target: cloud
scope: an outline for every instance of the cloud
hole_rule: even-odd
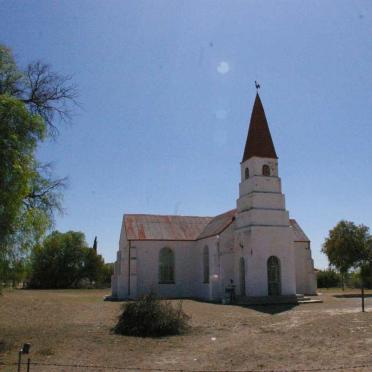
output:
[[[221,74],[225,74],[229,72],[230,68],[229,64],[225,61],[221,61],[218,65],[217,67],[217,71]]]

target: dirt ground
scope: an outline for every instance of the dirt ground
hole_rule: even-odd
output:
[[[325,303],[294,306],[264,306],[252,308],[205,303],[189,300],[183,300],[183,308],[191,317],[191,331],[185,335],[156,339],[146,339],[114,335],[110,331],[120,311],[121,303],[102,301],[108,290],[74,290],[48,291],[16,290],[4,292],[0,299],[0,364],[0,371],[16,371],[15,366],[3,365],[16,362],[19,346],[26,341],[31,343],[31,360],[40,364],[31,366],[31,371],[110,371],[117,367],[133,370],[139,369],[206,370],[304,370],[344,367],[346,371],[372,371],[372,291],[367,292],[366,313],[361,313],[360,300],[355,291],[323,291],[319,297]],[[80,365],[80,368],[66,365]]]

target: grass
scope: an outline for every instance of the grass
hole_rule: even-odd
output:
[[[188,300],[183,301],[183,309],[191,318],[191,330],[184,335],[165,337],[159,339],[118,336],[111,332],[121,311],[121,303],[103,302],[103,296],[110,294],[108,290],[14,290],[5,292],[0,298],[0,361],[7,363],[15,362],[20,345],[26,341],[32,344],[30,356],[33,362],[64,364],[72,364],[138,368],[206,369],[258,369],[313,368],[369,364],[372,371],[372,298],[367,298],[366,302],[368,313],[360,313],[360,298],[339,298],[340,291],[321,290],[324,303],[291,307],[263,307],[247,308],[206,303]],[[48,366],[39,366],[32,369],[39,371],[68,371],[73,369]],[[2,371],[14,371],[14,366],[3,367]],[[346,290],[345,294],[358,292]]]

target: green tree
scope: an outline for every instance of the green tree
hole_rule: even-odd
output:
[[[70,115],[69,103],[74,102],[77,95],[76,88],[69,83],[71,77],[65,77],[52,72],[49,66],[40,62],[30,63],[24,71],[18,68],[10,50],[0,44],[0,279],[0,284],[4,279],[12,261],[12,257],[21,257],[27,253],[33,245],[37,244],[52,225],[54,213],[61,210],[61,204],[62,190],[65,185],[65,179],[56,179],[52,177],[50,165],[38,162],[35,155],[38,144],[50,136],[56,136],[58,121],[67,119]]]
[[[98,255],[94,248],[86,248],[84,251],[84,266],[81,274],[81,278],[87,279],[92,282],[97,283],[101,283],[103,275],[104,261],[101,255]]]
[[[87,244],[83,233],[71,231],[64,233],[55,231],[46,237],[43,243],[35,248],[31,260],[31,275],[30,286],[34,288],[67,288],[76,286],[81,278],[84,267],[84,257]]]
[[[361,225],[355,225],[353,222],[341,220],[332,230],[329,231],[329,236],[326,238],[321,251],[326,254],[331,265],[340,271],[342,282],[342,286],[344,289],[344,278],[350,268],[358,266],[366,254],[367,248],[367,242],[369,238],[369,230],[367,226]]]
[[[83,280],[87,281],[93,284],[98,284],[102,283],[105,271],[105,266],[103,258],[87,245],[84,234],[80,232],[69,231],[65,233],[54,231],[38,246],[34,249],[31,260],[31,274],[30,287],[37,288],[72,288],[79,287]]]
[[[326,269],[328,270],[319,270],[317,273],[317,287],[320,288],[328,288],[337,287],[340,283],[340,274],[334,270],[330,269]]]
[[[39,116],[29,114],[23,103],[14,98],[7,95],[0,95],[0,174],[0,239],[4,240],[11,235],[15,234],[17,227],[16,221],[25,199],[30,189],[29,180],[33,178],[35,165],[34,154],[38,141],[43,139],[45,128],[44,124]]]
[[[93,250],[97,252],[98,247],[97,236],[95,236],[93,246]]]
[[[101,280],[102,286],[106,287],[110,287],[111,285],[111,276],[113,275],[114,269],[114,264],[112,263],[105,263],[102,270],[102,278]]]

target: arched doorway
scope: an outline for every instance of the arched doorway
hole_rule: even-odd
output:
[[[245,262],[244,257],[241,257],[239,263],[240,281],[240,294],[241,296],[245,296],[246,295],[245,280]]]
[[[268,284],[268,295],[271,296],[276,296],[281,295],[281,276],[280,263],[279,259],[275,256],[270,256],[267,262]]]

